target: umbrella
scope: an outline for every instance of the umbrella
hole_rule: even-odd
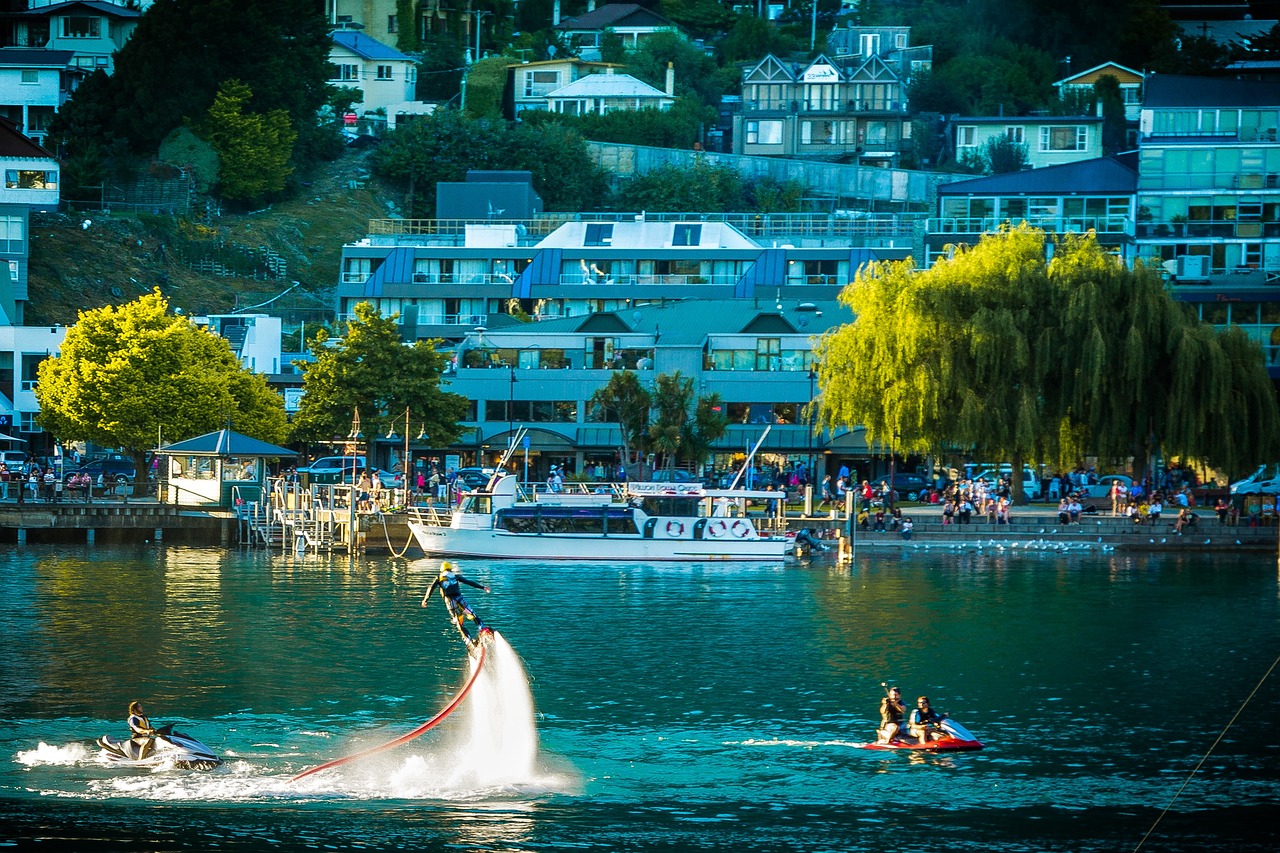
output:
[[[26,443],[26,440],[19,438],[0,433],[0,441],[14,442],[21,443]]]

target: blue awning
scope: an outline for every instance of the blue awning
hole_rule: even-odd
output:
[[[531,291],[533,286],[555,285],[559,284],[563,250],[559,248],[549,248],[537,252],[530,263],[512,284],[512,297],[526,299],[531,298]]]
[[[365,282],[363,295],[367,297],[382,296],[384,284],[411,284],[415,261],[413,247],[398,247],[389,252],[382,264]]]
[[[754,296],[756,287],[781,287],[785,282],[787,267],[787,249],[765,249],[754,263],[750,265],[735,285],[735,296],[739,298],[750,298]]]

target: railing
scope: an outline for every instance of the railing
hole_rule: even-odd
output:
[[[980,234],[998,231],[1001,227],[1025,221],[1032,226],[1054,233],[1084,233],[1091,230],[1101,233],[1133,234],[1133,221],[1127,216],[1044,217],[1027,216],[1023,217],[956,217],[930,218],[926,224],[926,234]]]
[[[1268,172],[1241,172],[1237,170],[1224,172],[1196,172],[1184,171],[1173,174],[1143,171],[1139,176],[1137,184],[1139,191],[1156,190],[1198,190],[1221,189],[1231,190],[1262,189],[1274,189],[1280,186],[1280,173]]]
[[[620,275],[603,274],[599,275],[576,273],[559,276],[559,285],[670,285],[681,286],[698,285],[733,286],[741,277],[737,275],[668,275],[664,274]]]
[[[773,101],[755,102],[743,101],[743,112],[748,114],[761,113],[780,113],[804,115],[827,115],[859,113],[893,113],[904,114],[908,112],[907,104],[899,100],[881,99],[862,101],[850,99],[824,101],[817,103],[802,101]]]
[[[1135,234],[1140,238],[1175,238],[1198,237],[1242,238],[1252,238],[1256,239],[1280,237],[1280,222],[1265,222],[1257,220],[1222,219],[1208,220],[1189,219],[1191,220],[1152,220],[1137,222]]]
[[[1240,128],[1242,129],[1207,131],[1198,130],[1178,131],[1155,131],[1143,134],[1142,139],[1148,142],[1157,142],[1164,139],[1179,140],[1210,139],[1244,142],[1277,142],[1278,134],[1277,128]]]

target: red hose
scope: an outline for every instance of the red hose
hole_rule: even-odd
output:
[[[459,693],[436,715],[415,729],[386,743],[372,747],[344,757],[330,761],[297,774],[289,781],[295,781],[323,770],[339,766],[358,759],[386,750],[415,739],[441,722],[455,710],[469,693],[482,669],[487,654],[483,643],[480,647],[480,657],[475,669]]]

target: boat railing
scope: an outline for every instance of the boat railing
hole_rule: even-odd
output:
[[[451,523],[451,513],[447,511],[441,512],[433,503],[422,506],[411,506],[406,509],[406,514],[411,522],[415,522],[425,526],[442,527],[449,527]]]
[[[608,495],[620,502],[625,501],[625,484],[614,482],[585,482],[567,481],[558,489],[553,491],[545,482],[528,482],[518,486],[518,499],[522,501],[536,501],[540,495],[557,494],[580,495]]]

